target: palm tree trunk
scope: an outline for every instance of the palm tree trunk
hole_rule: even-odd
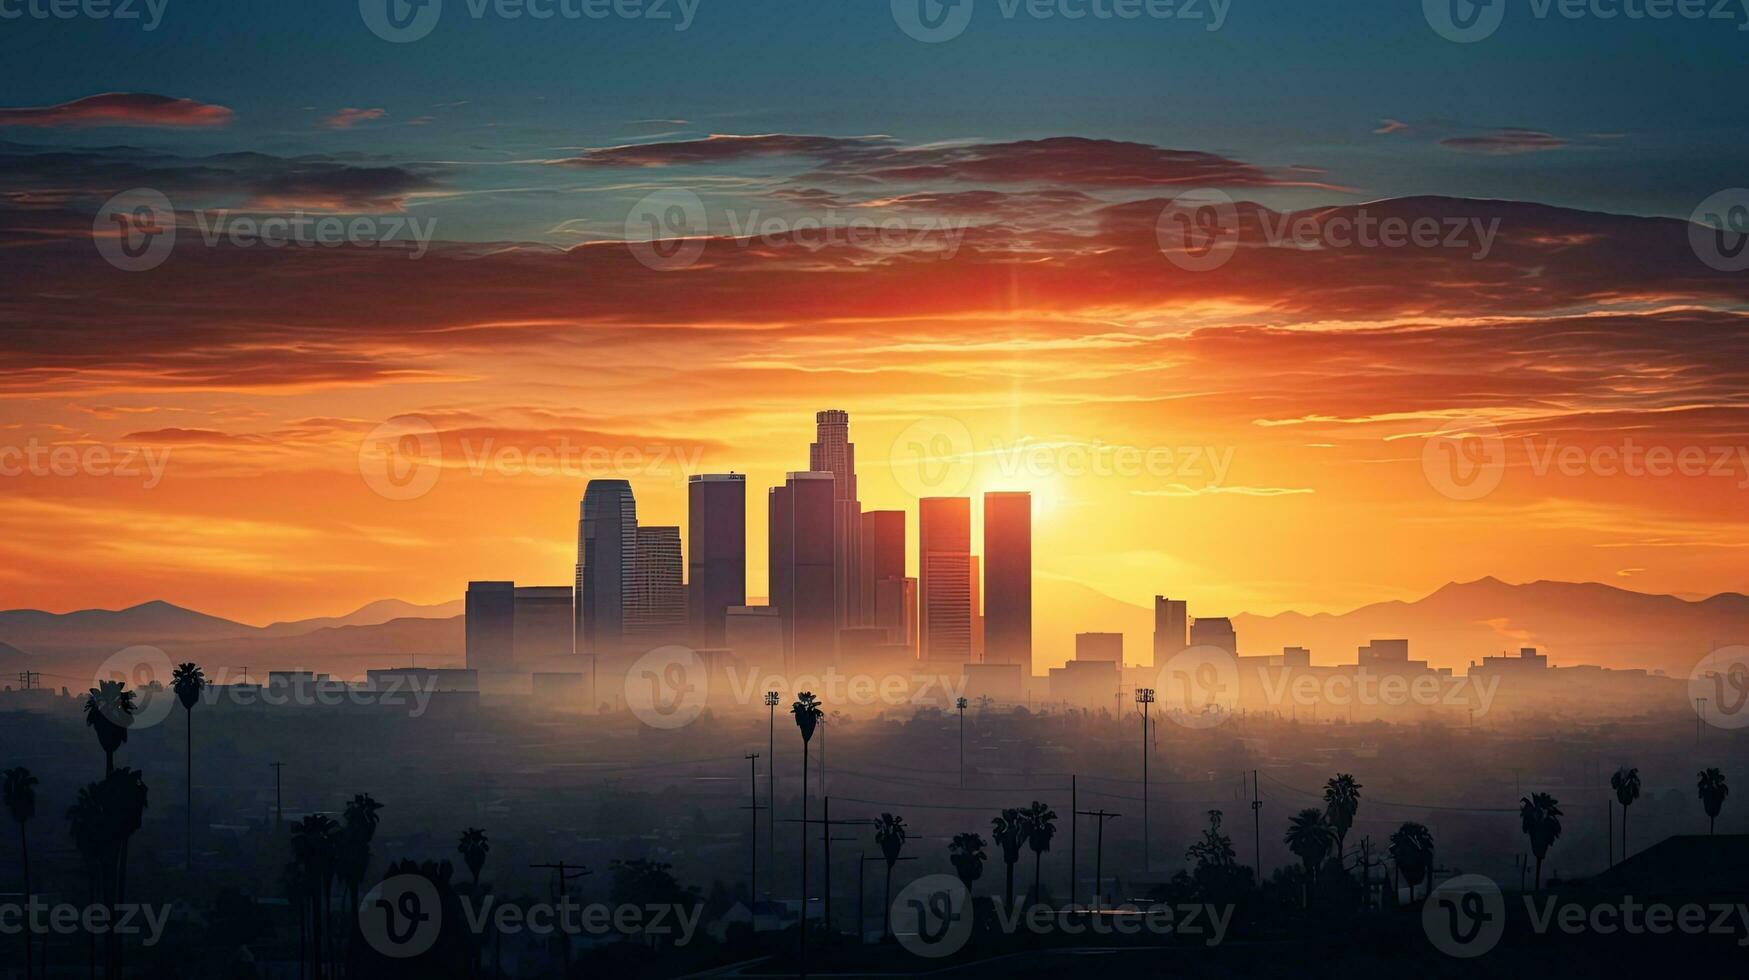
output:
[[[1541,856],[1537,856],[1534,883],[1535,890],[1540,892],[1540,887],[1542,867],[1543,860]]]
[[[883,937],[892,937],[890,919],[890,895],[891,875],[893,868],[893,862],[887,862],[886,876],[883,894]],[[863,927],[859,925],[859,931]]]
[[[1041,875],[1040,866],[1042,862],[1042,852],[1035,850],[1035,877],[1032,901],[1034,905],[1042,903],[1041,882]]]
[[[1709,836],[1714,835],[1716,827],[1716,817],[1710,816],[1709,814]]]
[[[31,881],[28,845],[24,820],[19,820],[19,832],[23,880],[24,902],[28,914],[31,892]],[[21,930],[25,943],[25,978],[29,980],[32,974],[34,937],[30,928]]]
[[[1011,910],[1014,905],[1013,899],[1014,883],[1014,862],[1005,860],[1005,872],[1006,876],[1005,897],[1007,905]]]
[[[802,768],[802,786],[801,805],[802,821],[799,825],[801,849],[801,902],[799,918],[799,939],[800,949],[805,951],[807,930],[807,889],[808,885],[807,860],[807,818],[808,806],[807,783],[809,754],[808,749],[808,740],[804,738],[804,764]]]
[[[192,754],[192,708],[185,710],[187,722],[185,733],[186,796],[185,803],[185,870],[192,873]]]
[[[1622,858],[1625,862],[1628,856],[1628,805],[1623,803],[1622,845],[1621,850]]]

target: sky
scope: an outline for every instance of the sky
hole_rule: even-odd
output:
[[[1475,578],[1586,580],[1688,596],[1748,590],[1747,275],[1749,104],[1737,97],[1749,12],[1732,5],[1385,4],[1058,2],[895,0],[427,3],[399,42],[379,0],[254,4],[132,0],[133,20],[88,16],[107,6],[0,0],[0,365],[0,607],[112,608],[157,598],[253,623],[343,612],[374,599],[453,600],[471,579],[569,582],[578,502],[589,477],[630,478],[644,522],[685,525],[685,474],[734,470],[749,475],[749,592],[764,594],[764,489],[806,465],[814,410],[850,411],[865,509],[910,509],[921,495],[1033,490],[1037,603],[1071,621],[1091,590],[1129,603],[1182,595],[1199,615],[1342,610]],[[1452,25],[1477,10],[1501,15],[1490,35],[1461,43]]]

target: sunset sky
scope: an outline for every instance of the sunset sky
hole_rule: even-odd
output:
[[[1538,20],[1517,4],[1493,38],[1454,44],[1432,29],[1420,4],[1222,3],[1224,21],[1035,18],[980,0],[963,35],[935,44],[907,37],[886,0],[699,0],[691,20],[510,17],[450,0],[429,37],[393,44],[372,33],[351,0],[249,5],[170,0],[155,30],[113,21],[0,21],[8,85],[0,98],[0,443],[0,607],[118,607],[156,598],[253,623],[342,612],[379,598],[454,600],[470,578],[569,583],[578,503],[588,476],[630,478],[645,523],[684,524],[686,471],[749,474],[749,591],[764,594],[765,488],[806,465],[815,409],[850,411],[865,509],[908,508],[925,492],[1035,491],[1037,603],[1073,614],[1082,586],[1140,605],[1157,592],[1189,598],[1193,615],[1341,610],[1476,578],[1581,580],[1687,595],[1749,590],[1749,275],[1690,233],[1696,209],[1749,208],[1749,103],[1736,96],[1749,21]],[[176,246],[160,266],[131,273],[106,262],[92,231],[106,200],[136,187],[162,192],[176,208]],[[373,430],[436,431],[442,473],[427,493],[402,501],[372,489]],[[274,248],[209,229],[289,214],[350,219],[396,243]],[[1230,256],[1203,272],[1160,233],[1185,196],[1232,202]],[[1433,222],[1439,241],[1392,247],[1339,240],[1333,228],[1386,219]],[[133,458],[129,474],[19,462],[57,446]],[[1505,467],[1477,500],[1445,466],[1477,450]],[[817,224],[885,223],[889,234],[817,233]],[[1280,238],[1289,211],[1310,236]]]

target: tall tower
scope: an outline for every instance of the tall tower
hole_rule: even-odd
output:
[[[725,625],[728,608],[746,605],[746,480],[742,474],[696,474],[689,478],[688,548],[687,552],[689,629],[693,645],[700,648],[717,648],[726,645]]]
[[[849,441],[847,412],[840,410],[824,410],[816,413],[817,439],[810,447],[810,471],[832,473],[834,480],[834,512],[832,532],[834,540],[835,620],[838,629],[864,625],[860,581],[862,536],[861,511],[857,491],[854,444]]]
[[[770,604],[777,609],[783,629],[785,653],[789,668],[813,668],[836,663],[837,619],[835,524],[837,513],[833,474],[826,472],[790,472],[784,486],[771,489],[769,499]]]
[[[1158,594],[1155,598],[1155,624],[1153,637],[1152,666],[1159,667],[1164,666],[1170,658],[1186,649],[1189,625],[1186,600],[1171,600]]]
[[[580,507],[577,562],[575,575],[574,642],[578,653],[607,653],[617,648],[624,636],[626,595],[631,581],[636,549],[637,516],[634,497],[628,481],[613,479],[590,480]]]
[[[681,641],[687,632],[687,611],[679,528],[671,526],[640,526],[635,529],[635,546],[633,568],[627,592],[625,633],[648,645],[659,645]]]
[[[900,605],[895,605],[891,596],[885,605],[886,615],[882,615],[881,591],[883,582],[890,580],[902,582],[906,577],[906,514],[902,511],[868,511],[861,514],[862,544],[860,575],[861,606],[865,624],[887,628],[891,644],[906,642],[907,632]],[[903,591],[894,594],[902,601]],[[886,588],[903,589],[903,584]]]
[[[989,492],[984,497],[983,551],[985,663],[1016,664],[1021,665],[1023,682],[1029,682],[1032,674],[1032,600],[1031,495],[1026,492]]]
[[[923,660],[969,662],[972,653],[971,612],[970,499],[965,497],[933,497],[920,500],[919,541],[920,570],[919,605],[921,656]]]

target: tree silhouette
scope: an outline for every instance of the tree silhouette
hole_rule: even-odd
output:
[[[1058,815],[1047,805],[1038,801],[1034,801],[1022,814],[1026,835],[1026,842],[1035,854],[1035,879],[1033,891],[1033,903],[1042,902],[1041,883],[1042,854],[1050,849],[1050,845],[1056,831],[1055,821]]]
[[[1389,836],[1389,851],[1397,870],[1409,884],[1409,899],[1413,900],[1415,886],[1427,878],[1433,866],[1434,854],[1434,841],[1427,827],[1417,822],[1405,822]]]
[[[1300,858],[1305,866],[1307,881],[1305,893],[1305,905],[1309,909],[1316,881],[1317,870],[1336,841],[1336,834],[1323,811],[1313,808],[1305,808],[1292,818],[1283,839],[1290,851]]]
[[[348,923],[357,921],[360,889],[371,860],[371,846],[379,821],[377,813],[383,807],[368,794],[357,794],[346,805],[343,812],[344,824],[340,831],[335,852],[335,874],[344,887],[347,901]]]
[[[74,805],[67,810],[67,819],[76,847],[85,861],[94,905],[101,904],[109,908],[112,921],[116,921],[117,909],[125,901],[129,843],[141,826],[148,799],[147,788],[139,771],[129,768],[112,770],[104,779],[81,788]],[[114,979],[121,974],[120,934],[111,930],[105,941],[105,975]],[[96,940],[91,934],[92,973],[96,973]]]
[[[473,890],[477,893],[479,886],[479,878],[490,849],[488,838],[484,830],[479,828],[467,828],[460,837],[457,850],[463,857],[465,864],[469,870],[473,881]]]
[[[810,692],[804,691],[799,693],[791,708],[792,715],[803,740],[804,756],[802,772],[801,821],[798,825],[801,848],[801,891],[802,899],[799,920],[799,942],[805,947],[808,915],[807,902],[807,872],[808,802],[807,787],[809,744],[823,716],[819,700]]]
[[[1709,768],[1698,773],[1698,793],[1709,819],[1709,835],[1713,834],[1717,818],[1729,791],[1724,774],[1717,768]]]
[[[105,755],[105,777],[114,771],[114,754],[126,741],[136,708],[135,694],[119,681],[100,681],[98,687],[90,689],[84,706],[87,726],[92,728]]]
[[[1013,908],[1014,878],[1014,868],[1027,837],[1027,830],[1023,811],[1018,808],[1004,808],[998,816],[992,819],[992,839],[1001,849],[1006,871],[1005,900],[1008,907]]]
[[[24,766],[4,770],[0,777],[3,782],[3,795],[4,805],[12,818],[18,825],[23,884],[22,895],[27,907],[32,893],[28,841],[26,829],[28,821],[34,817],[36,805],[35,787],[38,783],[37,778]],[[29,928],[21,931],[25,944],[25,980],[32,977],[34,940]]]
[[[325,976],[327,972],[324,936],[331,890],[338,853],[340,827],[326,814],[309,814],[292,825],[291,838],[294,861],[301,878],[301,892],[308,906],[308,917],[311,923],[309,942],[316,977]]]
[[[1549,848],[1560,836],[1562,828],[1559,818],[1563,815],[1557,799],[1546,793],[1534,793],[1529,797],[1521,798],[1520,816],[1522,829],[1529,839],[1536,862],[1535,888],[1540,891],[1543,862]]]
[[[1339,862],[1345,852],[1345,837],[1351,828],[1360,804],[1361,786],[1352,774],[1340,773],[1326,782],[1323,797],[1326,803],[1327,818],[1336,835],[1337,855]]]
[[[173,673],[172,688],[178,700],[185,709],[185,765],[187,774],[185,792],[185,867],[192,871],[192,787],[193,779],[192,756],[192,711],[207,683],[202,668],[190,661],[177,666]]]
[[[1226,902],[1249,887],[1250,870],[1238,865],[1233,840],[1221,830],[1224,816],[1222,809],[1212,809],[1206,812],[1210,823],[1200,839],[1192,843],[1186,850],[1186,860],[1193,862],[1190,878],[1197,890],[1197,894],[1207,900]]]
[[[1623,810],[1623,816],[1621,834],[1621,853],[1623,861],[1627,858],[1628,837],[1627,839],[1628,808],[1641,795],[1641,783],[1637,768],[1621,767],[1610,777],[1610,783]]]
[[[950,860],[958,877],[966,887],[969,893],[974,883],[981,878],[982,870],[987,858],[985,850],[987,843],[978,833],[963,832],[955,835],[949,843]]]
[[[907,830],[903,818],[884,812],[874,822],[874,837],[885,859],[886,871],[883,901],[883,936],[888,937],[892,936],[890,917],[891,876],[907,837]]]

